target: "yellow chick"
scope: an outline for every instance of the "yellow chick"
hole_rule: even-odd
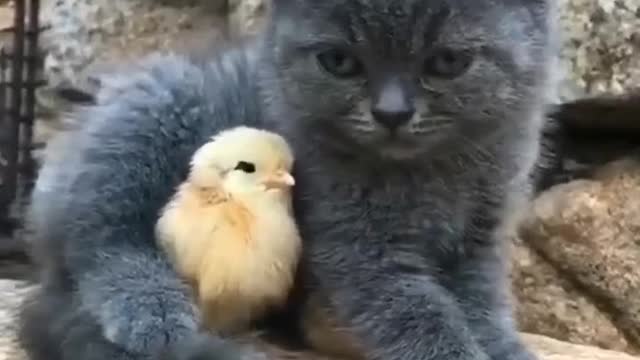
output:
[[[175,195],[162,211],[156,227],[156,236],[159,246],[166,251],[178,272],[192,285],[207,328],[222,333],[230,333],[242,330],[271,309],[284,305],[292,287],[302,245],[292,211],[291,198],[293,154],[290,148],[282,137],[271,132],[245,127],[238,127],[222,132],[196,151],[192,158],[190,172],[186,181],[180,185]]]

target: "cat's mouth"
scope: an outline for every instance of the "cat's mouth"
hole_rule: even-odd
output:
[[[369,137],[368,146],[380,154],[383,157],[392,159],[405,160],[425,155],[437,151],[442,151],[441,147],[446,145],[448,140],[451,135],[449,129],[444,128],[434,129],[429,129],[429,131],[415,131],[414,128],[409,127],[405,128],[400,128],[395,131],[382,131],[376,132]]]
[[[399,128],[394,131],[390,131],[381,127],[373,126],[364,129],[361,127],[354,128],[350,126],[340,126],[338,127],[325,127],[326,132],[323,137],[324,139],[348,152],[364,152],[368,156],[373,155],[377,157],[392,160],[411,160],[427,153],[431,151],[440,144],[444,142],[446,137],[445,133],[436,131],[425,132],[423,131],[413,131],[414,129],[407,127]]]
[[[382,157],[394,159],[406,159],[418,156],[426,151],[427,146],[430,141],[421,137],[417,137],[413,134],[403,131],[390,132],[386,131],[377,133],[371,138],[368,145],[373,150],[379,153]]]

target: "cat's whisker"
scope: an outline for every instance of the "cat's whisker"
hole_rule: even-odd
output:
[[[350,129],[364,133],[369,133],[375,131],[375,127],[373,126],[355,126]]]
[[[370,124],[373,122],[370,120],[366,119],[363,117],[350,117],[345,119],[345,122],[349,123],[362,124]]]
[[[349,117],[344,120],[344,123],[349,126],[350,129],[356,131],[363,133],[369,133],[375,131],[376,128],[374,122],[363,117],[362,118],[354,117]]]
[[[410,132],[415,135],[429,135],[434,134],[439,132],[439,129],[409,129]]]
[[[441,131],[446,128],[452,125],[454,121],[453,122],[453,118],[441,116],[443,117],[430,117],[424,118],[413,124],[409,127],[409,131],[417,135],[422,135],[435,133]]]

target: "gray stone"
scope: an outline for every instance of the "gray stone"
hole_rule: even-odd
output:
[[[260,31],[264,24],[264,20],[270,5],[270,0],[229,0],[229,21],[232,31],[236,34],[243,36],[250,36]]]
[[[563,65],[568,72],[566,80],[561,90],[561,95],[566,101],[587,95],[614,94],[625,93],[640,86],[640,0],[558,0],[563,36],[562,57]]]
[[[221,10],[226,9],[226,0],[170,1],[138,0],[49,0],[44,3],[41,15],[42,21],[48,28],[42,35],[42,46],[47,53],[45,61],[45,73],[52,87],[60,84],[82,86],[86,80],[86,74],[102,64],[115,62],[120,63],[137,59],[150,52],[195,46],[210,40],[211,36],[218,32],[224,23]]]
[[[538,196],[531,205],[530,210],[520,225],[520,236],[531,254],[541,261],[531,269],[530,262],[522,252],[516,257],[515,284],[519,295],[521,322],[527,325],[527,331],[549,335],[562,339],[569,337],[573,341],[640,354],[640,274],[637,270],[640,259],[640,208],[637,203],[640,196],[640,162],[628,159],[611,163],[598,170],[591,180],[578,180],[553,187]]]

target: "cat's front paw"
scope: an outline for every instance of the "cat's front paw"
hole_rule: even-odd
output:
[[[135,301],[122,301],[118,302],[114,301],[101,313],[103,326],[103,333],[106,339],[130,352],[144,354],[149,354],[159,349],[170,345],[197,332],[198,326],[196,319],[192,312],[186,311],[179,311],[181,303],[167,301],[162,298],[142,298]]]
[[[168,347],[158,356],[158,360],[267,360],[266,355],[251,350],[241,346],[229,340],[225,340],[211,336],[207,334],[195,334],[184,339]]]

